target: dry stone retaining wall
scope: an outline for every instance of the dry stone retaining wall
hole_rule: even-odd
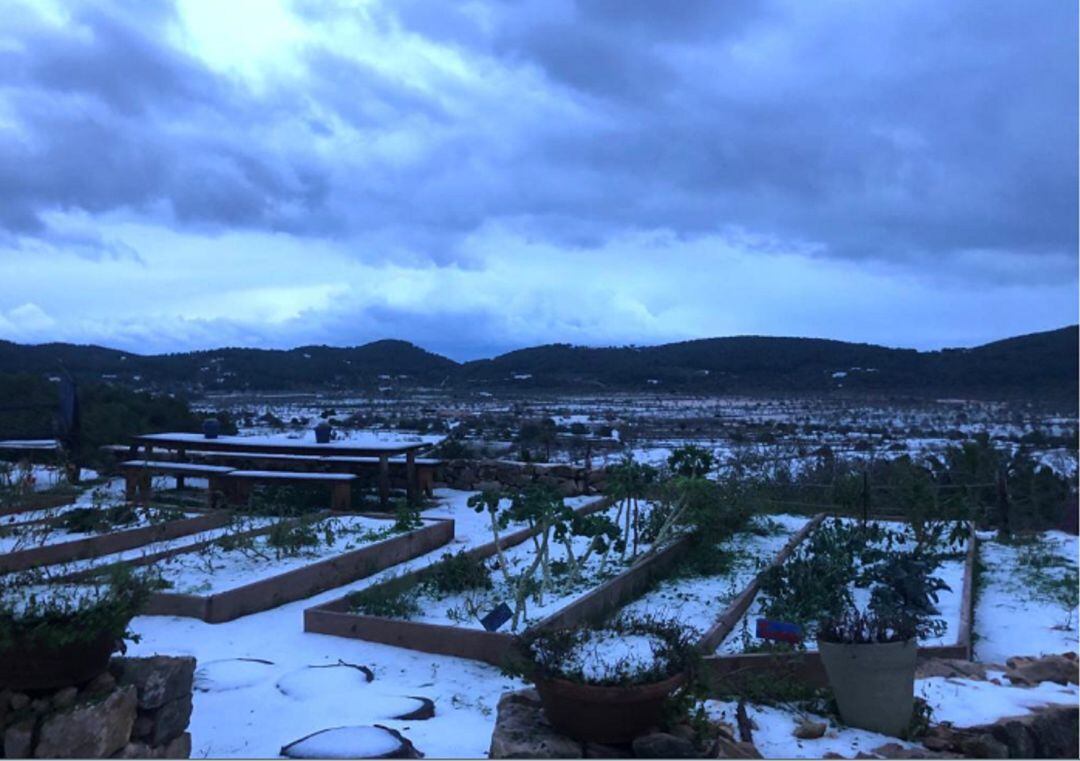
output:
[[[532,483],[539,483],[553,487],[566,497],[604,492],[608,476],[605,469],[588,470],[567,464],[547,463],[527,463],[505,460],[447,460],[442,463],[437,478],[439,482],[449,488],[468,491],[488,488],[501,489],[516,489]]]
[[[149,758],[176,759],[189,758],[191,739],[187,729],[192,709],[192,694],[195,658],[157,656],[148,658],[113,658],[109,670],[87,683],[33,695],[8,691],[0,692],[0,726],[4,758]]]

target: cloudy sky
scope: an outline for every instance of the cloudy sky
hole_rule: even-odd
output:
[[[1077,322],[1077,6],[1070,0],[840,2],[700,0],[371,1],[241,0],[6,3],[0,33],[0,339],[93,342],[145,353],[233,345],[353,344],[400,337],[461,360],[540,343],[638,344],[733,334],[820,336],[923,348],[971,344]]]

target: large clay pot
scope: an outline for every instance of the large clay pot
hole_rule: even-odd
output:
[[[914,708],[914,680],[918,647],[916,640],[900,642],[859,644],[843,644],[818,641],[818,649],[843,720],[851,726],[894,736],[901,736],[910,725]]]
[[[0,654],[0,689],[23,691],[48,690],[87,682],[107,670],[112,653],[116,650],[117,636],[110,631],[95,638],[56,647],[44,647],[35,643],[17,643]]]
[[[314,430],[316,442],[321,444],[330,443],[332,428],[330,424],[324,421],[317,425]]]
[[[608,744],[628,742],[659,723],[665,700],[685,681],[685,674],[678,674],[660,682],[623,687],[609,687],[585,685],[559,679],[535,679],[535,685],[541,699],[545,714],[553,727],[576,740]]]

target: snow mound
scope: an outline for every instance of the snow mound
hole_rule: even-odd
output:
[[[364,688],[370,681],[364,671],[355,666],[344,664],[334,664],[326,666],[310,666],[287,673],[276,684],[278,691],[290,698],[300,701],[309,701],[331,697],[339,700],[354,690]]]
[[[196,670],[194,685],[195,690],[205,692],[224,692],[254,686],[266,681],[273,673],[271,662],[256,659],[242,658],[216,660],[207,662]]]
[[[281,748],[281,755],[291,758],[328,758],[332,759],[401,757],[397,754],[404,749],[404,744],[395,734],[385,728],[374,726],[347,726],[323,730],[310,735]]]

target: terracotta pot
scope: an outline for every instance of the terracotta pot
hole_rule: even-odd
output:
[[[918,646],[915,639],[903,642],[860,644],[843,644],[818,641],[818,649],[843,720],[851,726],[899,737],[910,725],[914,707],[914,683]]]
[[[553,727],[576,740],[608,744],[628,742],[659,722],[665,700],[685,681],[686,675],[681,673],[660,682],[625,687],[584,685],[560,679],[536,679],[534,683],[542,701],[545,714]]]
[[[116,650],[117,637],[111,632],[90,640],[77,642],[57,647],[45,647],[35,644],[18,643],[0,654],[0,689],[19,691],[47,690],[84,683],[89,681],[107,670],[112,653]]]

